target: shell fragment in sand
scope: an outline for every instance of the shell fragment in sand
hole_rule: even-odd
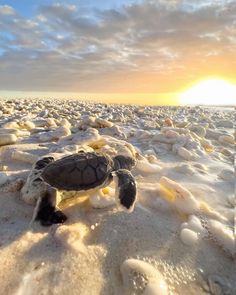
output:
[[[181,229],[187,228],[192,230],[193,231],[197,233],[201,236],[203,236],[207,235],[207,231],[206,230],[202,225],[200,220],[197,216],[193,215],[190,215],[187,222],[186,222],[181,225]]]
[[[135,286],[137,289],[142,290],[142,295],[168,295],[168,287],[161,273],[155,268],[150,264],[144,261],[136,259],[126,259],[122,264],[120,269],[121,271],[123,282],[125,288],[126,294],[131,294],[133,290],[131,289]],[[134,281],[137,280],[137,282]]]
[[[203,201],[199,201],[192,195],[193,194],[181,185],[174,181],[164,176],[160,180],[160,192],[162,193],[159,195],[170,203],[176,208],[178,212],[183,213],[188,215],[198,213],[200,213],[206,216],[222,221],[226,221],[226,218],[214,210]]]
[[[4,172],[0,172],[0,186],[6,183],[8,179],[8,177],[6,173]]]
[[[190,229],[186,228],[184,228],[181,230],[180,237],[182,242],[187,245],[191,246],[195,244],[198,241],[199,237],[198,239],[198,234]]]
[[[100,189],[96,191],[92,194],[89,196],[89,200],[93,208],[97,208],[98,209],[109,207],[113,205],[115,205],[115,198],[111,196],[113,195],[114,197],[114,189],[106,187],[107,188]]]
[[[34,155],[30,153],[21,151],[14,151],[11,156],[13,160],[16,160],[32,164],[36,162],[39,158],[37,155]]]
[[[13,144],[16,143],[17,139],[17,136],[13,134],[0,134],[0,146]]]
[[[136,168],[137,169],[141,172],[146,173],[158,173],[160,172],[162,168],[159,165],[155,164],[149,163],[147,159],[144,158],[144,159],[137,161]]]
[[[168,178],[163,176],[160,180],[160,184],[161,194],[166,200],[173,203],[179,212],[188,214],[192,214],[198,210],[199,210],[200,206],[199,202],[197,201],[190,191],[189,191],[181,185],[172,180]]]
[[[236,244],[235,237],[233,231],[224,224],[218,221],[214,220],[209,220],[208,224],[209,228],[209,230],[216,240],[218,244],[224,248],[225,249],[229,251],[232,255],[236,255]]]
[[[183,147],[179,147],[177,151],[178,155],[184,159],[188,161],[193,160],[194,158],[194,156],[190,151]]]

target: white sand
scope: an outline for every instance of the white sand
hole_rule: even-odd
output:
[[[204,294],[236,294],[235,272],[236,268],[236,251],[234,226],[235,218],[234,130],[231,125],[234,120],[234,109],[192,107],[194,108],[149,107],[94,104],[74,101],[37,101],[24,100],[16,101],[0,102],[0,132],[2,145],[0,149],[0,263],[0,293],[6,295],[70,294],[91,295],[102,294],[106,295],[135,294],[177,294],[181,295]],[[121,212],[113,203],[111,199],[103,200],[106,196],[93,196],[93,201],[89,202],[87,196],[65,202],[61,206],[68,219],[65,224],[43,227],[35,222],[30,225],[34,207],[27,204],[20,198],[20,181],[15,179],[21,178],[25,181],[35,160],[44,155],[53,154],[58,157],[79,151],[81,143],[88,151],[94,149],[114,155],[139,153],[139,160],[133,172],[138,185],[138,200],[132,213]],[[113,198],[114,182],[107,191]]]

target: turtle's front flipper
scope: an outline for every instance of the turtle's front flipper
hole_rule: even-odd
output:
[[[56,190],[51,188],[49,188],[44,196],[39,199],[36,206],[35,210],[34,217],[35,220],[40,222],[42,226],[49,226],[53,224],[62,223],[64,223],[67,219],[67,218],[63,212],[59,210],[56,210],[56,206],[57,202],[56,198]]]
[[[136,184],[135,180],[130,171],[129,171],[125,169],[119,169],[119,170],[112,172],[113,180],[115,181],[116,185],[116,194],[115,192],[116,201],[120,207],[121,206],[124,209],[129,211],[130,213],[133,210],[136,199]]]

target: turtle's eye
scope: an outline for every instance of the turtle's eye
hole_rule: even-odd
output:
[[[47,163],[46,163],[42,160],[38,160],[40,161],[37,161],[35,165],[35,169],[39,170],[45,167],[46,165],[47,167]]]
[[[37,183],[44,181],[42,179],[38,177],[39,178],[34,179],[34,182],[39,182]]]
[[[54,158],[52,157],[45,157],[41,159],[46,163],[50,163],[54,161]]]

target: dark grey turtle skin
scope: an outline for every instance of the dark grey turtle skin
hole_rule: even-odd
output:
[[[42,197],[38,206],[37,214],[35,219],[40,221],[42,225],[50,225],[56,223],[62,223],[66,221],[67,217],[60,211],[56,209],[55,193],[56,189],[66,191],[85,191],[97,188],[101,188],[106,186],[114,179],[117,186],[117,194],[116,198],[121,206],[128,210],[131,210],[136,200],[136,182],[130,171],[135,165],[136,161],[131,157],[119,155],[113,158],[107,155],[94,152],[79,152],[79,153],[64,157],[58,160],[54,161],[52,157],[46,157],[41,159],[35,163],[35,169],[43,170],[40,176],[41,180],[48,184],[50,189],[45,196]]]
[[[44,181],[51,185],[59,190],[73,191],[88,190],[96,187],[102,185],[109,176],[112,171],[113,163],[111,159],[107,156],[93,153],[78,153],[63,158],[56,161],[45,167],[45,168],[41,175]]]

